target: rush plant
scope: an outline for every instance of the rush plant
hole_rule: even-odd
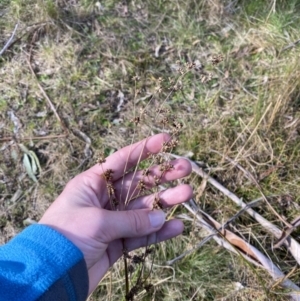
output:
[[[130,203],[141,196],[153,194],[154,198],[152,209],[164,209],[163,203],[161,202],[160,195],[165,174],[173,169],[172,158],[170,155],[180,142],[180,135],[184,129],[184,125],[180,120],[180,116],[173,114],[170,105],[175,94],[179,92],[183,87],[183,79],[188,73],[193,72],[199,73],[201,81],[203,84],[211,79],[211,75],[205,70],[204,66],[196,63],[191,63],[181,64],[177,61],[178,69],[178,77],[174,80],[169,79],[166,84],[161,77],[156,80],[154,90],[148,101],[136,105],[138,92],[136,91],[138,76],[133,77],[135,89],[132,101],[133,107],[133,114],[132,118],[129,122],[133,129],[131,140],[132,146],[142,127],[146,127],[147,136],[156,131],[166,132],[170,135],[170,139],[161,145],[161,152],[157,154],[149,154],[147,159],[141,162],[141,158],[144,148],[141,152],[138,163],[132,173],[132,178],[125,200],[121,201],[113,184],[113,175],[114,171],[111,169],[104,170],[105,157],[103,153],[99,155],[97,162],[102,166],[103,172],[103,177],[106,182],[106,186],[112,210],[127,210]],[[125,301],[133,301],[136,295],[142,290],[150,291],[152,287],[150,276],[152,271],[153,263],[155,256],[155,248],[149,245],[140,253],[129,253],[123,240],[123,258],[125,274]],[[214,67],[223,60],[222,55],[212,56],[211,63]],[[127,161],[122,179],[122,186],[120,196],[125,183],[125,177],[127,183]],[[164,89],[167,91],[165,96],[162,101],[158,101],[163,93]],[[138,177],[138,183],[135,182]]]

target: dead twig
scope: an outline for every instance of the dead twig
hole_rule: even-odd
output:
[[[215,233],[204,238],[201,242],[196,245],[191,249],[186,251],[178,256],[166,262],[167,265],[172,265],[179,260],[180,260],[186,256],[194,252],[199,249],[212,238],[213,238],[214,234],[215,235],[217,234]],[[180,218],[184,218],[186,216],[182,215],[177,216]]]
[[[3,54],[8,48],[10,46],[13,39],[15,35],[17,29],[19,25],[19,24],[18,22],[15,26],[14,30],[11,36],[0,52],[0,56],[4,55]]]
[[[45,91],[39,82],[38,78],[37,78],[36,74],[33,69],[31,64],[30,59],[26,58],[27,62],[31,72],[35,79],[40,90],[44,96],[48,103],[50,107],[60,124],[63,129],[63,130],[66,134],[66,135],[68,134],[68,130],[66,126],[62,120],[61,119],[55,107]]]
[[[67,137],[67,134],[64,134],[60,135],[52,135],[36,137],[21,137],[23,138],[17,137],[19,138],[12,136],[0,138],[0,143],[3,142],[5,142],[13,140],[17,141],[30,140],[46,140],[50,139],[63,138]]]
[[[44,26],[49,23],[47,22],[38,22],[27,26],[25,29],[21,30],[19,37],[18,37],[13,41],[9,44],[6,50],[11,47],[22,39],[26,34],[30,34],[32,31],[36,30],[35,26]]]
[[[281,53],[289,49],[294,47],[298,44],[300,43],[300,39],[296,40],[296,41],[291,43],[282,49],[280,53]]]

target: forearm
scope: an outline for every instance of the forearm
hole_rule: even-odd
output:
[[[0,248],[0,300],[20,300],[24,301],[39,300],[57,300],[58,296],[61,301],[67,300],[82,301],[87,298],[88,286],[88,277],[86,265],[81,251],[71,242],[62,235],[54,230],[44,225],[37,224],[27,228],[5,245]]]

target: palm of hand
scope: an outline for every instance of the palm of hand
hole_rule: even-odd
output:
[[[127,174],[123,177],[124,172],[137,164],[140,159],[146,158],[148,153],[156,153],[160,151],[163,142],[170,139],[168,135],[161,134],[122,149],[107,158],[105,163],[96,165],[72,179],[58,198],[45,213],[40,222],[49,226],[61,233],[74,243],[82,252],[87,265],[89,277],[89,292],[93,291],[110,266],[121,256],[124,248],[129,251],[137,248],[171,238],[181,233],[183,228],[182,223],[176,219],[164,223],[162,211],[151,211],[154,195],[138,196],[139,191],[137,188],[138,182],[142,177],[148,188],[153,186],[153,176],[161,174],[158,167],[152,167],[151,176],[144,177],[141,172]],[[193,194],[189,185],[181,185],[160,193],[160,200],[164,206],[170,206],[187,200]],[[125,211],[112,211],[107,191],[106,182],[101,175],[106,169],[112,169],[115,192],[121,206],[127,199],[135,197],[134,201],[127,206]],[[175,160],[173,170],[165,173],[162,178],[162,182],[173,180],[188,175],[191,170],[190,164],[185,160]],[[153,227],[150,222],[149,215],[158,217]]]

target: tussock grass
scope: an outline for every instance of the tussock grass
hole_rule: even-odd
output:
[[[117,1],[96,2],[87,0],[69,1],[35,1],[13,0],[0,3],[0,45],[4,45],[18,21],[19,27],[14,43],[0,58],[0,138],[16,136],[21,142],[36,152],[42,164],[39,186],[35,185],[26,175],[22,166],[22,153],[16,143],[10,143],[11,139],[1,142],[0,170],[1,242],[5,242],[23,228],[23,222],[27,217],[37,220],[70,178],[93,163],[97,152],[104,151],[107,155],[130,141],[132,130],[128,122],[132,117],[133,99],[143,106],[147,101],[146,96],[154,92],[159,76],[167,80],[176,76],[177,60],[183,63],[198,61],[212,71],[212,80],[203,85],[198,72],[191,72],[182,81],[182,90],[178,92],[166,103],[184,124],[184,133],[181,138],[181,144],[175,152],[201,162],[207,172],[247,202],[261,196],[259,190],[241,171],[227,160],[226,156],[234,160],[257,178],[265,195],[279,195],[270,200],[272,207],[289,222],[299,214],[299,125],[300,87],[299,44],[283,49],[299,39],[300,4],[296,1],[185,1],[129,1],[127,6]],[[141,300],[287,300],[286,292],[278,286],[273,287],[269,276],[210,242],[172,267],[166,267],[165,262],[196,244],[201,238],[201,231],[187,222],[184,235],[162,245],[156,253],[152,284],[160,283],[150,295],[140,295]],[[230,228],[266,254],[287,274],[297,264],[284,249],[272,250],[274,239],[249,217],[241,215]],[[196,200],[200,207],[221,223],[237,212],[238,208],[217,191],[208,185],[201,195],[196,195]],[[123,271],[121,265],[116,265],[89,300],[119,300],[124,291]],[[59,138],[64,132],[61,124],[50,109],[37,84],[37,80],[52,101],[58,113],[70,131],[68,137]],[[284,226],[262,202],[257,211],[280,228]],[[78,129],[92,139],[92,157],[85,152],[86,141],[74,133],[73,129]],[[214,54],[224,54],[225,60],[214,69],[208,63]],[[197,189],[202,181],[193,174],[188,181]],[[18,130],[9,115],[12,110],[20,123]],[[296,270],[289,278],[299,285],[299,274]],[[14,202],[13,197],[17,189],[22,190],[22,198]],[[139,137],[149,133],[149,126],[140,127]],[[118,112],[120,90],[124,96],[124,103]],[[29,68],[28,58],[37,77],[36,81]],[[157,132],[163,127],[151,124],[152,131]],[[159,98],[164,100],[168,92],[164,88]],[[135,85],[132,77],[137,75],[141,78]],[[34,138],[41,136],[50,136],[44,140]],[[291,235],[297,239],[299,230]],[[177,207],[175,214],[184,211]]]

